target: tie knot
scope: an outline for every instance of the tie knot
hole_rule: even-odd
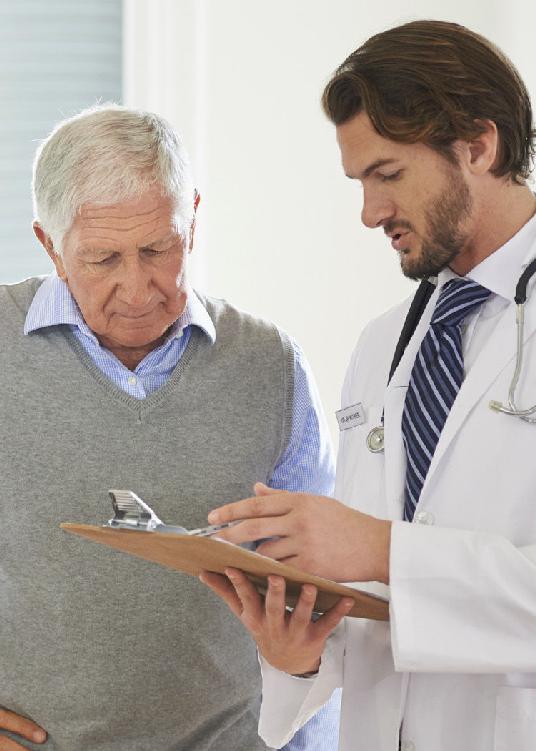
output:
[[[439,296],[431,320],[431,325],[438,324],[445,326],[458,326],[468,314],[484,302],[490,294],[490,290],[469,279],[453,279],[446,283]]]

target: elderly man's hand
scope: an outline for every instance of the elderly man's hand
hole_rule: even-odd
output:
[[[208,519],[212,525],[243,519],[241,523],[217,533],[218,538],[237,544],[266,539],[257,549],[259,553],[297,567],[309,573],[337,581],[380,581],[388,584],[391,522],[364,514],[330,498],[302,493],[292,493],[270,489],[258,482],[255,487],[256,496],[220,507],[210,513]]]
[[[251,634],[264,658],[274,667],[284,672],[299,675],[317,670],[327,637],[354,605],[353,598],[343,598],[314,623],[311,618],[316,597],[316,587],[308,584],[303,585],[299,599],[292,613],[287,612],[285,605],[285,581],[282,577],[273,575],[268,577],[268,588],[264,601],[243,572],[228,568],[225,576],[203,571],[199,578],[222,598]]]
[[[46,739],[47,735],[45,731],[32,721],[26,718],[4,708],[0,708],[0,730],[6,730],[25,739],[38,744],[43,743]],[[28,748],[4,736],[0,735],[0,751],[20,751]]]

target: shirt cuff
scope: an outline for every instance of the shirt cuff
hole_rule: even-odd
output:
[[[331,696],[334,690],[342,685],[342,660],[345,638],[344,622],[337,626],[326,642],[318,675],[310,678],[289,675],[271,666],[263,657],[259,656],[263,680],[262,702],[259,723],[259,734],[269,746],[279,748],[287,743],[293,736],[316,712]]]

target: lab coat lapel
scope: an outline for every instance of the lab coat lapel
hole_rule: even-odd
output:
[[[388,512],[391,519],[402,518],[406,467],[406,454],[403,442],[401,426],[402,416],[407,389],[409,383],[414,362],[422,340],[429,326],[438,295],[437,290],[432,296],[410,341],[385,393],[384,406],[385,448],[385,488]]]
[[[514,369],[516,346],[515,303],[511,303],[504,311],[494,331],[493,335],[486,343],[482,351],[464,381],[443,428],[430,465],[420,497],[423,498],[436,470],[451,442],[456,436],[471,411],[503,370],[507,367]],[[527,305],[525,312],[524,340],[525,345],[536,331],[536,302],[532,306]]]

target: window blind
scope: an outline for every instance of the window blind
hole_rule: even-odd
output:
[[[69,0],[0,0],[0,282],[13,282],[32,275],[47,273],[52,267],[32,232],[31,175],[33,155],[38,144],[58,121],[100,101],[122,101],[122,0],[84,0],[80,3]]]

